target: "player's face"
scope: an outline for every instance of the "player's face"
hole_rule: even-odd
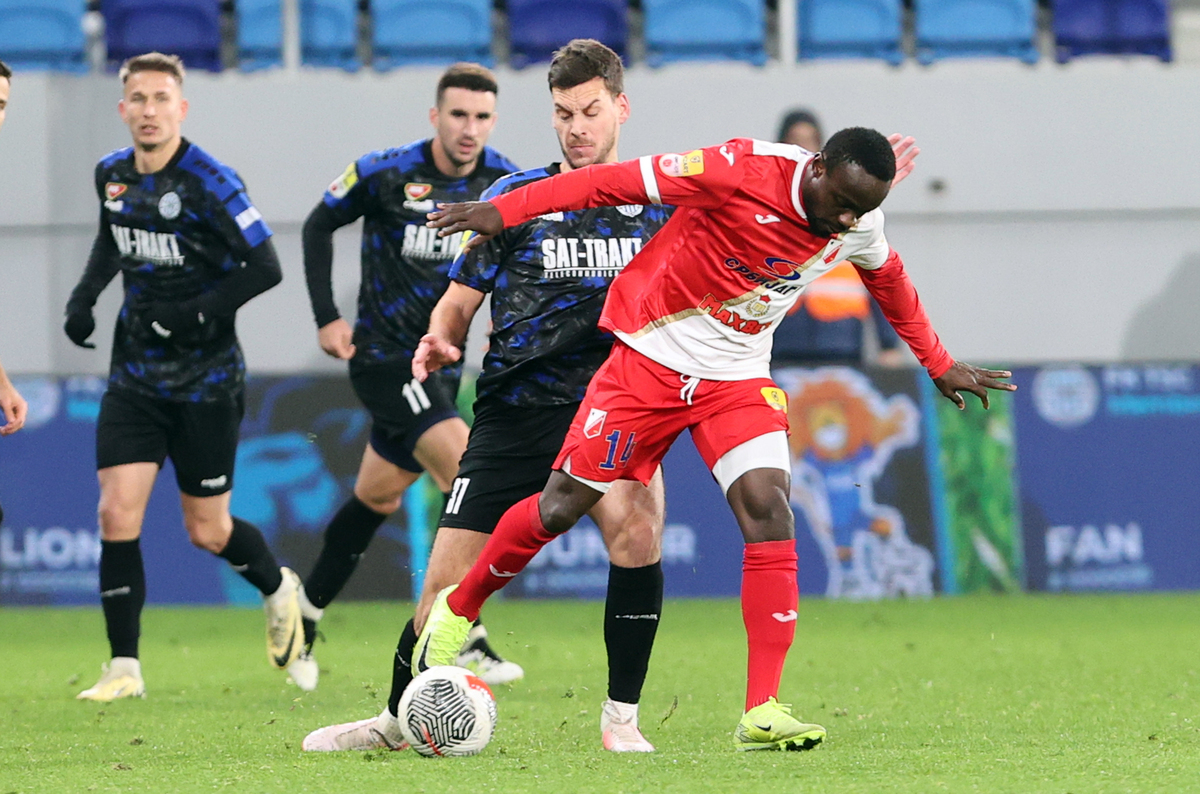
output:
[[[808,179],[802,183],[802,194],[809,225],[813,232],[823,236],[830,236],[843,233],[851,229],[863,215],[877,208],[887,196],[891,184],[868,174],[858,163],[842,163],[832,169],[826,169],[824,163],[819,156],[814,160]]]
[[[6,110],[10,93],[10,80],[4,77],[0,77],[0,129],[3,125],[6,117]]]
[[[496,95],[489,91],[475,91],[463,88],[452,87],[445,90],[439,105],[430,111],[430,119],[435,129],[435,139],[437,144],[455,166],[460,168],[472,164],[479,157],[494,126],[496,119],[495,107]]]
[[[144,151],[151,151],[178,140],[182,123],[186,116],[188,104],[182,95],[181,87],[173,75],[156,71],[143,71],[130,74],[124,86],[124,97],[118,105],[122,118],[129,128],[135,145]]]
[[[627,120],[630,110],[628,98],[623,92],[615,96],[607,89],[602,78],[598,77],[568,89],[552,89],[554,109],[554,125],[565,161],[573,170],[596,163],[615,162],[617,158],[617,148],[620,126]]]

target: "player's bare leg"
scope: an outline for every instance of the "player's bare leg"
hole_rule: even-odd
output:
[[[609,552],[610,568],[605,609],[604,635],[608,659],[608,696],[601,709],[601,730],[603,747],[614,752],[652,752],[654,747],[642,734],[638,725],[638,706],[661,613],[663,590],[661,550],[665,511],[662,472],[659,467],[648,487],[633,481],[617,481],[588,513],[600,529]]]
[[[139,540],[145,511],[159,468],[155,462],[139,462],[100,469],[97,473],[100,487],[98,514],[101,535],[100,594],[111,652],[111,660],[97,683],[76,696],[83,700],[109,701],[120,698],[144,696],[145,690],[138,657],[138,641],[140,633],[140,616],[145,600],[145,578]]]
[[[741,602],[748,645],[748,674],[745,712],[734,734],[735,747],[740,750],[779,749],[809,749],[824,740],[825,730],[821,726],[803,723],[792,717],[788,706],[778,703],[777,697],[784,661],[793,641],[798,608],[797,561],[794,539],[794,518],[789,504],[790,472],[775,468],[757,468],[744,473],[729,486],[726,496],[742,531],[745,543]]]
[[[301,584],[297,575],[289,569],[280,567],[257,527],[230,514],[231,491],[211,496],[196,496],[185,493],[180,495],[185,526],[192,544],[227,560],[232,568],[263,594],[266,617],[266,637],[268,657],[273,666],[283,669],[296,660],[302,649],[303,634],[301,622],[300,603]]]

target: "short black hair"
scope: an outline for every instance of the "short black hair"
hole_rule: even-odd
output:
[[[811,125],[816,130],[818,139],[823,141],[823,135],[821,125],[815,113],[810,110],[802,108],[798,108],[790,111],[783,117],[776,138],[777,142],[784,142],[788,132],[794,126],[802,123]]]
[[[449,66],[439,79],[436,94],[436,104],[441,104],[445,91],[449,88],[462,88],[467,90],[485,93],[489,92],[498,95],[498,84],[494,74],[488,68],[476,63],[460,62]]]
[[[607,90],[614,98],[623,92],[624,67],[619,54],[595,39],[574,39],[555,52],[549,68],[548,79],[550,90],[565,90],[580,85],[598,77],[602,79]]]
[[[851,127],[839,131],[833,135],[823,147],[821,154],[827,169],[831,170],[842,164],[856,163],[872,176],[890,184],[895,175],[895,155],[885,136],[875,130],[861,127]]]
[[[11,68],[6,64],[2,61],[0,61],[0,78],[11,79],[13,73]]]

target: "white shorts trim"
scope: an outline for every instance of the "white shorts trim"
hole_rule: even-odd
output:
[[[583,478],[572,473],[570,469],[570,457],[568,456],[560,470],[567,475],[579,482],[603,494],[607,494],[611,488],[613,484],[612,482],[599,482]]]
[[[786,431],[770,432],[754,438],[735,447],[724,454],[715,464],[712,469],[712,474],[726,495],[730,486],[745,473],[754,469],[771,468],[791,472],[791,459]]]

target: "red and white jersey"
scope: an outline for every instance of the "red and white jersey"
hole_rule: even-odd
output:
[[[810,231],[801,193],[801,178],[813,154],[797,146],[737,138],[724,144],[680,154],[653,155],[622,163],[595,165],[538,182],[492,199],[508,227],[549,212],[596,206],[652,203],[678,206],[671,219],[632,260],[610,288],[600,324],[643,355],[680,373],[710,380],[735,380],[768,377],[772,332],[808,283],[847,259],[864,273],[864,282],[894,326],[936,378],[953,363],[933,333],[898,256],[890,250],[883,232],[883,213],[877,209],[864,215],[853,229],[832,239]]]

